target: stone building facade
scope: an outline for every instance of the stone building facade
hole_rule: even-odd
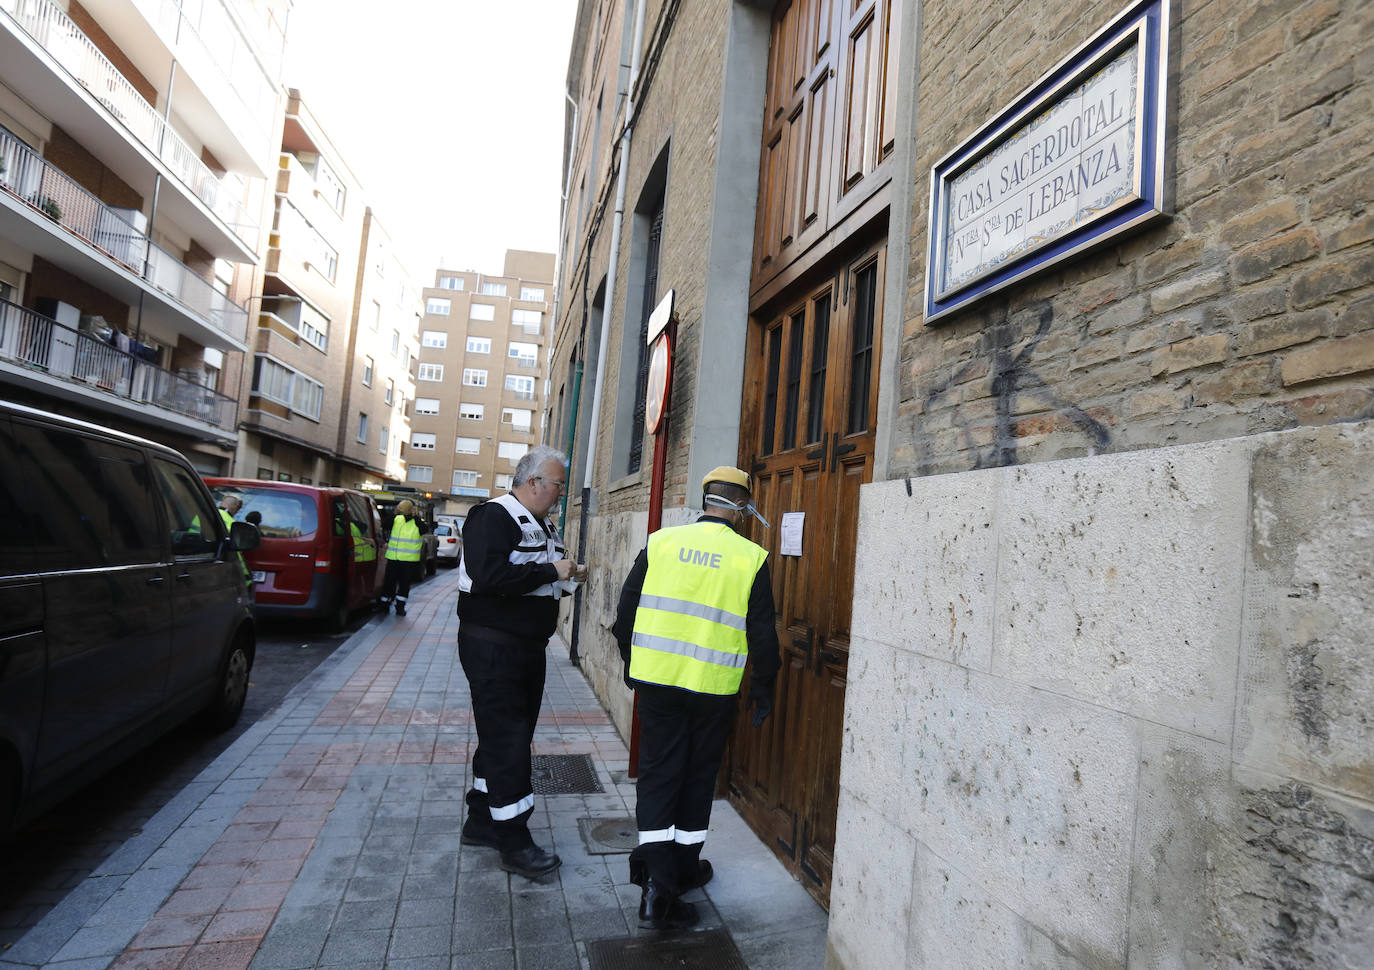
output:
[[[838,746],[827,967],[1365,967],[1374,948],[1373,642],[1369,590],[1374,569],[1374,249],[1371,245],[1374,10],[1343,0],[1232,4],[1186,0],[1167,5],[1167,217],[1025,276],[935,321],[925,319],[933,170],[950,152],[1124,11],[1117,0],[1018,4],[972,0],[952,5],[893,4],[887,12],[896,128],[884,206],[865,231],[887,234],[878,293],[875,457],[858,492],[846,658],[843,731],[813,747]],[[676,83],[619,80],[638,106],[627,170],[626,243],[611,264],[609,235],[622,115],[594,110],[618,63],[632,64],[635,5],[586,1],[570,61],[569,187],[551,382],[597,373],[599,324],[610,315],[597,426],[579,407],[572,480],[586,487],[568,511],[595,575],[565,626],[589,675],[624,730],[630,708],[607,627],[621,578],[644,539],[649,477],[616,467],[635,305],[635,206],[670,135],[658,293],[675,288],[680,316],[664,496],[664,524],[690,517],[699,471],[730,455],[760,473],[753,360],[768,352],[768,319],[794,312],[755,272],[729,278],[733,259],[757,266],[755,221],[742,233],[729,219],[768,211],[765,122],[757,113],[777,68],[754,47],[792,7],[719,2],[646,3],[641,54]],[[780,600],[817,568],[777,555],[775,538],[755,536],[775,550]],[[596,36],[624,44],[597,74]],[[785,649],[811,662],[795,630],[782,630]],[[842,266],[836,300],[858,299]]]

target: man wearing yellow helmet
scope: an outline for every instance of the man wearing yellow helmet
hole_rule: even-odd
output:
[[[386,553],[386,564],[383,589],[379,598],[380,605],[384,611],[394,601],[396,615],[403,617],[406,613],[406,605],[414,575],[418,570],[423,548],[423,542],[414,504],[410,499],[404,499],[397,504]]]
[[[621,592],[614,631],[626,669],[626,682],[638,692],[641,738],[636,816],[640,842],[630,857],[631,880],[642,887],[639,919],[641,928],[674,929],[692,926],[699,920],[695,907],[679,898],[682,893],[705,884],[712,876],[711,864],[700,857],[709,824],[714,785],[733,718],[746,661],[753,661],[749,702],[756,728],[769,715],[780,658],[766,550],[737,533],[747,514],[768,525],[751,501],[749,476],[737,467],[719,466],[702,479],[704,513],[697,523],[655,531],[638,557]]]

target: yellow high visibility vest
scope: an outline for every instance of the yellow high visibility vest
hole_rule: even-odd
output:
[[[357,522],[350,522],[350,526],[354,551],[354,558],[356,562],[368,562],[375,561],[376,557],[374,546],[363,533]]]
[[[414,562],[420,561],[422,550],[422,541],[419,526],[414,520],[407,520],[398,514],[394,520],[386,555],[386,559]]]
[[[650,536],[647,549],[647,569],[635,617],[629,675],[639,681],[681,688],[700,693],[724,695],[737,693],[748,657],[746,627],[749,596],[755,577],[767,558],[767,551],[722,523],[702,522],[661,530]]]
[[[220,508],[218,510],[225,527],[227,533],[231,532],[232,525],[235,520],[227,510]],[[244,558],[241,553],[236,552],[235,555],[238,560],[242,572],[246,580],[251,581],[251,571],[248,567]],[[198,517],[193,523],[193,528],[198,529]]]

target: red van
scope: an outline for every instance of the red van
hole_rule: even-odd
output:
[[[255,607],[258,617],[324,618],[332,629],[342,629],[351,612],[370,606],[380,591],[384,575],[386,542],[376,505],[366,493],[349,489],[260,480],[207,477],[205,481],[218,501],[226,494],[238,495],[244,502],[234,518],[257,524],[262,545],[244,557],[253,574]]]

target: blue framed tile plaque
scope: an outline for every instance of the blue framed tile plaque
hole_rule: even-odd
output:
[[[1011,284],[1166,216],[1165,163],[1170,0],[1136,1],[932,167],[925,312],[926,322],[937,320]]]

